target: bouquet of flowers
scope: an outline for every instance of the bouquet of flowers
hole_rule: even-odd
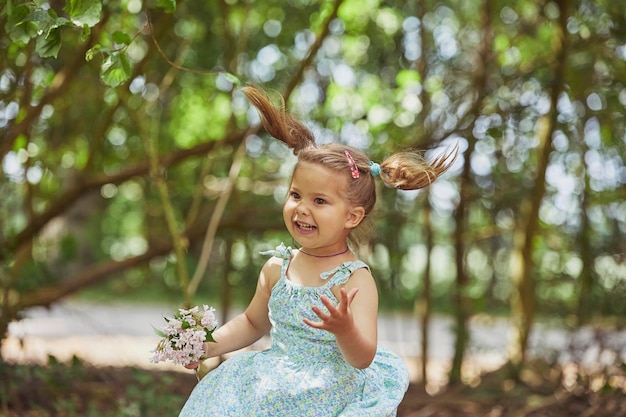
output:
[[[215,342],[212,336],[213,331],[217,328],[217,321],[214,308],[204,305],[202,310],[197,306],[190,309],[179,309],[177,313],[172,317],[165,317],[166,325],[160,330],[155,328],[155,333],[162,338],[159,342],[155,350],[152,351],[153,355],[151,362],[156,363],[169,360],[176,364],[186,365],[193,362],[200,362],[203,358],[204,353],[203,342]]]

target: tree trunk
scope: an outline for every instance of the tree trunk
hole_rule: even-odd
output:
[[[466,347],[469,341],[469,332],[467,323],[471,310],[470,301],[465,294],[469,281],[466,265],[465,237],[467,226],[467,215],[468,207],[472,199],[472,187],[473,187],[470,161],[476,145],[476,139],[468,128],[465,136],[467,140],[467,148],[464,154],[464,164],[460,179],[460,199],[455,212],[455,242],[456,284],[453,295],[454,299],[453,305],[455,309],[456,337],[454,355],[449,376],[449,384],[455,384],[460,383],[462,378],[462,368]],[[489,5],[489,1],[484,1],[481,11],[483,46],[479,53],[478,66],[475,76],[475,88],[477,92],[477,97],[472,107],[471,114],[478,116],[481,111],[486,94],[488,73],[485,67],[489,61],[491,40],[491,23]]]
[[[421,344],[420,348],[422,356],[421,367],[422,387],[425,391],[428,384],[428,374],[427,370],[429,361],[428,347],[430,338],[429,333],[429,329],[431,314],[431,256],[433,245],[433,236],[430,218],[431,208],[429,202],[429,191],[428,187],[425,191],[425,204],[423,214],[423,230],[426,247],[426,259],[425,268],[423,276],[424,281],[421,295],[416,298],[414,306],[414,312],[420,321],[421,331]],[[422,23],[420,35],[420,47],[421,55],[414,65],[422,80],[425,80],[428,70],[428,62],[424,52],[426,49],[426,37],[427,33],[424,29]],[[422,104],[422,110],[419,115],[417,126],[424,127],[426,118],[429,112],[430,106],[429,95],[425,88],[421,90],[420,97],[420,101]],[[428,8],[425,0],[416,2],[416,16],[420,22],[424,22],[424,17]],[[423,132],[421,137],[426,137],[425,132]]]
[[[466,227],[466,209],[469,197],[468,189],[471,187],[470,168],[469,158],[474,149],[475,141],[473,138],[468,140],[468,148],[465,154],[465,160],[460,182],[460,200],[455,212],[455,244],[456,282],[453,292],[453,304],[455,320],[455,334],[456,338],[451,369],[449,375],[449,383],[453,385],[461,382],[461,370],[465,351],[469,338],[469,332],[467,326],[467,322],[470,311],[469,302],[465,294],[469,279],[467,272],[465,258],[465,247],[463,238]]]
[[[520,209],[520,217],[517,223],[513,238],[513,245],[510,261],[511,278],[513,285],[513,290],[511,296],[511,309],[513,329],[509,347],[509,357],[512,373],[512,377],[517,378],[525,360],[528,342],[535,315],[535,282],[533,276],[533,264],[532,257],[533,241],[538,232],[539,223],[538,218],[539,211],[546,187],[545,177],[550,155],[553,150],[552,138],[557,120],[558,112],[556,106],[559,96],[562,92],[566,60],[566,48],[567,0],[559,0],[558,4],[560,13],[556,37],[553,43],[555,45],[554,80],[550,98],[551,106],[550,113],[537,122],[538,130],[537,134],[540,142],[537,151],[537,160],[536,175],[534,186],[528,194],[528,198],[522,201]]]
[[[420,328],[421,344],[420,349],[422,357],[421,360],[421,388],[425,390],[428,383],[428,377],[427,368],[429,360],[428,350],[429,340],[429,329],[431,314],[431,300],[432,296],[431,285],[431,255],[434,242],[432,229],[430,221],[431,206],[427,203],[423,211],[423,232],[426,248],[426,254],[425,267],[423,277],[423,287],[421,293],[416,296],[414,304],[414,313],[420,324]],[[428,192],[426,195],[426,201],[428,201]]]
[[[582,268],[579,280],[579,290],[577,304],[577,325],[581,326],[587,323],[590,317],[590,297],[593,286],[593,252],[590,240],[590,221],[588,215],[590,188],[590,180],[586,168],[584,171],[584,180],[585,186],[582,193],[580,213],[581,213],[580,231],[578,239],[579,252],[582,260]],[[582,147],[581,152],[582,156],[581,160],[584,161],[584,156],[588,149],[583,137],[581,141]]]
[[[221,282],[220,308],[221,312],[221,323],[223,324],[227,322],[232,306],[232,286],[230,283],[229,277],[232,270],[232,247],[234,243],[234,239],[227,239],[225,243],[225,252],[223,261],[225,266]],[[225,358],[220,355],[219,360],[220,364]]]

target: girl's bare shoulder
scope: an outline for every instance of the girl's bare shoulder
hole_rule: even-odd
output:
[[[277,256],[273,256],[266,261],[261,270],[260,280],[265,281],[261,283],[267,285],[270,289],[278,281],[281,275],[283,260]]]

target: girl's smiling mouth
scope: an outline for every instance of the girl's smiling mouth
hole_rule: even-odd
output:
[[[296,221],[294,223],[296,227],[300,232],[305,233],[309,233],[314,231],[318,228],[317,227],[309,224]]]

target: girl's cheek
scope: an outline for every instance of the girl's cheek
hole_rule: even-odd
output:
[[[283,215],[285,219],[286,220],[290,219],[291,215],[291,214],[293,211],[293,205],[291,205],[288,203],[286,203],[283,207]]]

